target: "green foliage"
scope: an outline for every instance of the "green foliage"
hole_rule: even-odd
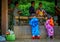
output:
[[[54,8],[55,6],[54,1],[56,0],[34,0],[36,2],[35,9],[39,8],[38,7],[39,2],[42,2],[43,3],[43,7],[42,7],[47,13],[52,15],[53,17],[55,14],[55,9]],[[18,3],[19,1],[19,7],[18,7],[22,12],[22,14],[20,15],[25,16],[29,16],[30,15],[29,12],[30,3],[32,0],[18,0]],[[14,0],[11,1],[14,2],[9,6],[12,8],[14,8],[15,7],[13,3],[14,3],[16,1],[17,1],[17,0],[14,1]]]
[[[42,8],[49,14],[53,16],[55,15],[55,9],[54,11],[55,4],[52,2],[42,1],[43,5],[43,7]],[[23,14],[21,15],[26,15],[26,13],[28,17],[29,15],[29,11],[30,3],[26,4],[23,5],[21,3],[18,8],[21,10],[22,10],[22,12]],[[39,2],[36,2],[35,9],[39,8],[38,7]]]
[[[52,2],[43,2],[43,9],[45,9],[47,13],[53,16],[55,15],[55,8],[54,10],[55,4]]]
[[[19,7],[18,7],[22,12],[22,16],[29,16],[30,15],[29,12],[30,3],[23,5],[19,5]]]
[[[9,6],[9,8],[13,9],[15,6],[12,2]]]

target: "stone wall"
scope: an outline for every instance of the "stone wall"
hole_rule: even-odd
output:
[[[16,38],[31,38],[32,34],[31,36],[31,28],[28,26],[14,26],[14,31],[16,35]],[[46,38],[47,36],[46,30],[44,26],[40,26],[41,34],[41,38]],[[59,36],[60,36],[59,30],[60,32],[60,27],[59,29],[57,25],[56,27],[54,27],[55,32],[55,36],[54,34],[55,38],[60,38]]]
[[[31,36],[31,28],[28,26],[14,26],[14,31],[16,35],[17,38],[31,38],[32,34]],[[46,38],[46,32],[44,26],[42,26],[40,27],[41,31],[41,38]]]

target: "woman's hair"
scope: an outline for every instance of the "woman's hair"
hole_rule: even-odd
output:
[[[52,18],[50,17],[52,16],[48,17],[48,19]]]
[[[18,4],[17,0],[14,4],[15,4],[15,7],[17,3]]]
[[[43,2],[39,2],[39,5],[43,4],[41,3]]]
[[[31,1],[31,4],[35,3],[35,1]]]

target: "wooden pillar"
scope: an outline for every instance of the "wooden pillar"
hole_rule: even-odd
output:
[[[8,0],[2,0],[2,21],[1,22],[2,34],[5,34],[7,29],[8,29]]]

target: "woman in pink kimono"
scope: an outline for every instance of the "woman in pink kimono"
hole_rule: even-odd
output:
[[[50,18],[46,20],[45,26],[47,30],[48,37],[52,39],[53,39],[54,33],[54,29],[53,28],[54,26],[53,23],[54,25],[53,21],[50,20],[54,20]]]

